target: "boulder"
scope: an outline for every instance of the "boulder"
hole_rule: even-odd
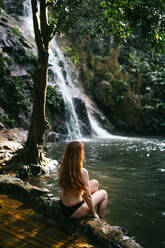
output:
[[[38,176],[43,175],[47,173],[46,169],[42,166],[34,164],[29,164],[31,165],[25,165],[19,166],[17,171],[18,171],[17,173],[20,179],[24,180],[27,179],[32,176]]]
[[[67,139],[67,135],[59,133],[58,133],[51,131],[46,135],[45,139],[45,143],[54,143],[66,140]]]
[[[26,182],[25,184],[21,179],[14,177],[6,175],[0,175],[0,194],[6,194],[15,199],[20,200],[24,202],[28,203],[32,200],[37,196],[40,196],[45,194],[49,192],[48,191],[47,189],[42,189],[32,185]]]
[[[17,15],[23,15],[24,6],[23,2],[25,1],[22,0],[2,0],[4,7],[8,14],[16,15],[17,12]]]
[[[128,93],[126,92],[123,96],[118,103],[115,108],[116,112],[114,114],[114,118],[113,116],[116,126],[120,129],[122,129],[127,131],[130,133],[134,131],[135,133],[139,133],[143,131],[144,126],[143,121],[142,111],[142,107],[140,103],[139,97],[134,95],[129,92]]]
[[[109,93],[111,88],[111,84],[107,81],[103,80],[104,81],[97,82],[95,89],[94,87],[94,91],[93,93],[97,101],[98,101],[102,104],[108,107],[110,105],[111,101],[110,95]]]
[[[8,120],[8,115],[5,113],[4,108],[3,110],[0,106],[0,129],[6,128],[5,127],[4,123]]]
[[[1,121],[0,123],[0,129],[6,128],[5,127],[4,125]]]
[[[80,128],[81,134],[86,137],[92,135],[92,129],[88,115],[85,103],[82,99],[75,97],[74,99],[73,97],[73,102],[75,109],[77,115]]]

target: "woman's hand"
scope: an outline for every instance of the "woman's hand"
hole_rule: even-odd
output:
[[[98,214],[95,212],[93,215],[93,217],[97,219],[99,222],[99,223],[103,223],[102,222]]]

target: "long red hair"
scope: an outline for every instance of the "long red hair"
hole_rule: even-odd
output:
[[[80,172],[83,165],[84,159],[85,158],[84,153],[84,144],[78,141],[72,141],[66,146],[63,157],[60,170],[59,186],[64,189],[67,190],[74,189],[79,190],[83,190],[83,185],[81,181],[81,177]]]

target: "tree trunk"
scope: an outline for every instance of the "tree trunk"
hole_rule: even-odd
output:
[[[25,154],[26,158],[26,161],[30,163],[40,164],[43,162],[42,149],[43,144],[45,135],[45,132],[48,127],[48,123],[46,119],[45,108],[46,102],[46,98],[48,71],[48,58],[49,54],[48,53],[44,53],[39,60],[38,68],[37,69],[34,73],[33,78],[34,87],[33,92],[33,108],[30,126],[27,140],[24,149]]]
[[[46,117],[45,111],[48,74],[49,45],[51,40],[55,34],[54,30],[55,30],[53,25],[48,24],[47,0],[39,0],[40,11],[38,11],[38,5],[37,0],[31,0],[32,11],[33,15],[33,22],[35,37],[38,53],[38,63],[37,68],[33,75],[33,108],[27,140],[24,148],[20,150],[15,158],[15,161],[21,161],[29,164],[30,163],[40,164],[44,163],[44,161],[42,149],[44,141],[46,129],[48,128],[48,123]]]
[[[39,1],[40,11],[39,15],[37,0],[31,0],[32,9],[33,17],[33,22],[35,37],[38,53],[38,65],[36,70],[33,75],[33,108],[29,131],[27,140],[25,145],[23,149],[20,154],[22,158],[21,159],[28,163],[42,164],[44,161],[42,149],[44,141],[45,132],[48,127],[48,123],[46,119],[45,108],[46,102],[46,98],[48,75],[48,66],[49,52],[48,54],[50,40],[52,39],[53,35],[53,28],[48,25],[47,4],[46,0]]]

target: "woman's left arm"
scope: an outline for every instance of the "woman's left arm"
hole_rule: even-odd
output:
[[[89,184],[89,178],[88,171],[86,169],[82,168],[81,173],[82,178],[82,182],[84,186],[84,198],[89,208],[89,209],[93,216],[94,217],[100,220],[99,216],[98,215],[95,210],[93,203],[91,194]]]

